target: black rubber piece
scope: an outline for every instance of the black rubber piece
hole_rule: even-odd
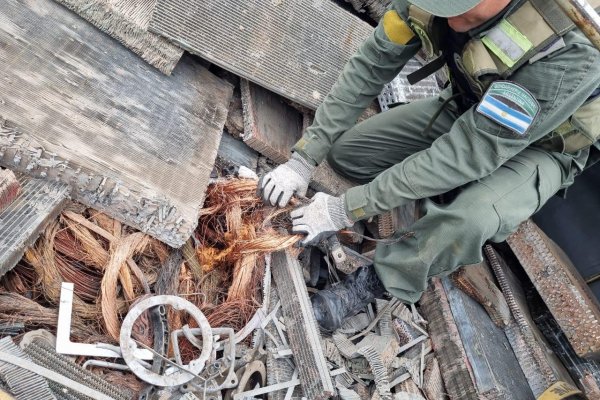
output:
[[[385,289],[378,277],[373,266],[371,265],[359,269],[347,277],[341,282],[327,289],[318,292],[312,296],[311,300],[316,320],[322,329],[329,332],[333,332],[340,327],[345,319],[356,314],[361,311],[370,303],[385,293]]]

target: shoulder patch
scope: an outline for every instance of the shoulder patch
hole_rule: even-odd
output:
[[[499,124],[522,136],[526,134],[532,124],[539,113],[540,109],[540,105],[533,95],[526,89],[520,85],[509,81],[496,81],[488,89],[477,108],[477,112]]]

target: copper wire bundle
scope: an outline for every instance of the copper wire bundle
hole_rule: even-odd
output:
[[[257,182],[253,180],[232,180],[219,181],[209,186],[204,207],[201,211],[196,236],[198,257],[204,273],[211,273],[216,270],[221,271],[220,277],[225,280],[220,287],[227,288],[227,293],[221,292],[222,302],[207,312],[211,325],[218,326],[226,325],[241,329],[261,304],[260,289],[264,273],[263,256],[267,253],[291,247],[299,240],[300,236],[288,234],[284,228],[288,225],[284,219],[290,209],[277,209],[266,207],[257,195]]]
[[[52,221],[34,245],[28,249],[19,265],[0,280],[0,319],[25,323],[28,329],[42,326],[55,331],[62,282],[72,282],[76,285],[73,306],[73,339],[80,341],[118,342],[122,320],[132,305],[141,299],[159,292],[159,277],[174,253],[172,249],[145,234],[138,232],[99,212],[73,204],[56,221]],[[231,327],[238,330],[245,325],[261,305],[265,254],[293,246],[301,237],[288,234],[286,230],[290,225],[288,210],[265,207],[256,193],[256,182],[251,180],[222,180],[210,185],[194,237],[181,249],[182,261],[175,263],[177,274],[175,285],[170,290],[200,307],[213,327]],[[152,341],[149,316],[145,315],[139,320],[134,333],[140,341],[150,345]],[[180,329],[184,324],[195,325],[188,315],[170,312],[167,317],[170,330]]]

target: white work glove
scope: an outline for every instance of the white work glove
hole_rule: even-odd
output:
[[[279,166],[272,171],[265,175],[259,183],[259,189],[264,202],[273,206],[284,207],[287,205],[293,195],[305,196],[315,166],[311,165],[306,159],[294,152],[289,161]]]
[[[291,212],[293,226],[292,231],[295,233],[304,233],[308,236],[301,242],[302,246],[317,244],[320,240],[330,236],[336,232],[344,228],[353,226],[354,222],[346,214],[344,196],[336,197],[319,192],[313,198],[310,204],[297,208]]]

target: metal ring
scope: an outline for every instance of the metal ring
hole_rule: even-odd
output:
[[[213,340],[212,339],[212,330],[204,314],[192,303],[178,296],[166,295],[159,295],[144,300],[135,305],[128,313],[123,322],[120,333],[120,345],[123,358],[134,374],[139,378],[149,383],[157,386],[166,387],[183,385],[196,377],[203,369],[212,351]],[[160,305],[169,305],[176,310],[184,310],[192,316],[201,330],[202,338],[202,351],[199,357],[193,360],[187,365],[182,365],[182,367],[191,373],[179,370],[169,375],[161,375],[145,368],[134,355],[137,345],[131,337],[132,329],[135,322],[144,311],[151,308]]]

